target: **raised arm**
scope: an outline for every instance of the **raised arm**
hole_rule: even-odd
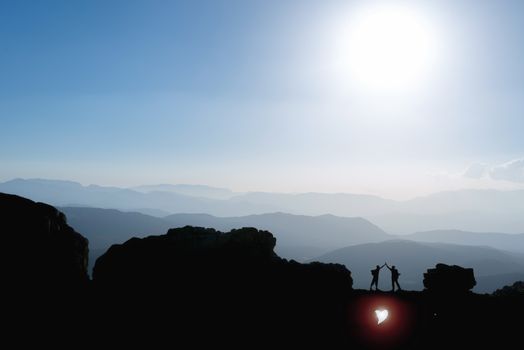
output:
[[[391,268],[386,264],[388,263],[383,264],[391,271]]]

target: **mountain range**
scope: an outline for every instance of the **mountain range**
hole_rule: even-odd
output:
[[[316,262],[300,263],[279,257],[274,250],[277,241],[271,232],[249,228],[220,232],[210,228],[188,226],[168,230],[165,234],[131,239],[111,246],[97,261],[90,278],[87,274],[89,241],[70,224],[74,221],[89,227],[88,217],[94,218],[92,229],[98,233],[129,230],[133,236],[137,231],[154,229],[157,218],[105,209],[71,208],[69,224],[63,213],[52,206],[16,196],[0,193],[0,218],[4,229],[1,238],[6,248],[2,256],[3,291],[8,302],[3,309],[8,335],[37,334],[39,340],[70,343],[71,337],[99,343],[108,341],[128,345],[145,344],[162,346],[170,342],[208,346],[257,344],[272,348],[275,344],[306,347],[353,349],[397,348],[408,349],[458,347],[480,347],[495,339],[496,347],[507,348],[519,343],[519,310],[523,308],[522,282],[512,283],[489,296],[469,292],[475,283],[472,269],[432,263],[437,260],[474,266],[479,288],[485,288],[484,274],[523,269],[522,255],[499,251],[492,248],[393,240],[355,245],[324,254],[316,260],[343,261],[346,265]],[[417,280],[423,280],[426,291],[373,292],[355,288],[355,279],[366,285],[367,268],[383,258],[396,264],[401,272],[401,285],[413,289]],[[277,213],[267,218],[281,223],[319,225],[336,223],[357,228],[370,228],[366,221],[340,218],[331,216],[305,217]],[[383,325],[375,318],[378,308],[390,315]],[[170,220],[186,220],[182,215],[163,219],[168,225]],[[329,231],[317,231],[316,235],[329,237]],[[362,238],[347,231],[345,236]],[[382,273],[382,283],[389,277]],[[215,220],[208,216],[202,219]]]
[[[133,237],[142,237],[164,233],[169,228],[181,227],[189,225],[214,228],[218,230],[227,231],[235,228],[252,227],[271,231],[278,240],[277,251],[283,257],[300,261],[305,261],[338,248],[356,244],[386,240],[392,237],[373,224],[362,218],[347,218],[325,215],[315,217],[276,213],[225,218],[212,216],[207,214],[175,214],[163,218],[159,218],[135,212],[123,212],[112,209],[69,207],[63,207],[59,209],[67,215],[68,223],[83,233],[90,243],[91,257],[92,262],[113,244],[121,243]]]
[[[159,192],[167,192],[189,196],[214,199],[228,199],[240,194],[225,188],[220,188],[203,185],[178,184],[174,185],[170,184],[160,184],[158,185],[145,185],[133,187],[131,189],[142,193]]]
[[[402,272],[401,285],[408,289],[422,289],[422,273],[430,266],[442,261],[474,268],[478,284],[474,290],[478,292],[491,292],[502,286],[524,278],[524,246],[518,243],[521,235],[480,233],[443,231],[442,240],[438,241],[438,232],[425,232],[399,237],[411,239],[398,239],[399,236],[390,235],[366,220],[359,218],[347,218],[325,215],[315,217],[277,213],[226,218],[213,216],[206,214],[176,214],[161,218],[153,217],[139,213],[125,212],[109,209],[68,207],[63,207],[59,209],[67,215],[68,223],[88,238],[90,243],[90,265],[113,244],[119,244],[133,237],[142,237],[161,234],[170,228],[182,227],[186,225],[208,227],[224,231],[245,227],[255,227],[273,232],[277,240],[276,252],[284,258],[302,261],[311,261],[334,262],[346,265],[354,273],[355,287],[360,288],[368,288],[370,281],[370,269],[377,264],[381,264],[386,261],[397,266]],[[384,270],[380,282],[381,289],[389,289],[389,272]],[[498,248],[486,247],[491,244]],[[425,238],[429,242],[421,242]]]
[[[137,212],[162,217],[176,213],[205,213],[216,216],[231,217],[280,212],[301,215],[316,216],[326,214],[348,217],[362,217],[376,224],[387,232],[395,234],[408,234],[420,231],[457,229],[464,231],[487,232],[524,233],[524,190],[507,191],[489,190],[466,190],[441,192],[404,201],[397,201],[369,195],[342,193],[270,193],[262,192],[238,193],[225,189],[199,185],[163,185],[141,186],[130,188],[106,187],[94,185],[84,186],[78,183],[68,181],[33,179],[15,179],[0,184],[0,192],[15,194],[60,206],[74,206],[108,208]]]
[[[456,230],[436,230],[432,231],[419,232],[404,236],[403,238],[420,242],[448,243],[453,244],[479,246],[487,246],[498,249],[516,252],[524,254],[524,234],[509,234],[499,233],[477,232],[467,232]]]
[[[68,223],[90,240],[90,265],[113,244],[119,244],[131,238],[162,234],[169,229],[188,225],[214,228],[223,231],[245,227],[254,227],[272,232],[278,240],[277,253],[285,258],[306,261],[318,260],[345,264],[356,273],[355,286],[365,288],[369,281],[369,269],[383,260],[396,264],[403,271],[402,282],[406,288],[420,289],[420,275],[424,269],[440,261],[474,267],[478,283],[475,291],[491,291],[505,284],[524,278],[524,265],[521,258],[524,253],[524,234],[516,234],[524,231],[524,191],[472,190],[440,193],[407,201],[395,201],[369,195],[308,193],[300,194],[264,193],[236,193],[227,189],[196,185],[155,185],[130,188],[108,187],[93,185],[86,186],[69,181],[30,179],[16,179],[0,184],[0,191],[19,195],[58,206],[67,216]],[[387,283],[387,278],[382,278],[382,283]]]

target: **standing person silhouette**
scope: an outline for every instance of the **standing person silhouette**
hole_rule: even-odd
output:
[[[381,266],[377,265],[376,264],[376,268],[370,271],[373,277],[372,280],[370,287],[370,292],[372,289],[373,285],[375,285],[375,290],[378,290],[378,281],[380,269],[385,266],[385,264]]]
[[[398,279],[400,275],[399,271],[396,268],[394,264],[392,267],[389,267],[386,262],[385,265],[388,269],[389,269],[391,273],[392,289],[393,293],[395,290],[395,284],[400,292],[400,290],[402,290],[398,282]]]

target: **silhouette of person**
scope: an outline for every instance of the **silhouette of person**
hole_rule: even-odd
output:
[[[381,266],[378,265],[377,264],[375,269],[371,270],[372,277],[372,281],[370,287],[370,292],[372,289],[373,285],[375,285],[375,290],[378,290],[378,283],[379,273],[381,268],[384,267],[385,264]]]
[[[396,285],[398,290],[402,290],[398,282],[398,279],[400,275],[399,271],[396,268],[394,264],[392,267],[389,267],[386,262],[385,265],[388,269],[389,269],[391,273],[392,290],[394,293],[395,289],[395,285]]]

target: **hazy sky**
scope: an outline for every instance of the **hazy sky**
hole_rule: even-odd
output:
[[[198,183],[228,187],[235,190],[351,192],[379,194],[388,197],[403,198],[444,189],[471,188],[521,188],[524,184],[524,1],[340,1],[322,0],[200,1],[110,1],[5,1],[0,2],[0,180],[21,177],[69,179],[87,183],[124,186],[151,183]],[[358,40],[368,43],[384,33],[393,33],[393,46],[387,42],[371,49],[378,53],[358,61],[354,52],[368,51]],[[421,31],[395,27],[407,12]],[[400,87],[381,83],[386,79],[397,79],[398,75],[415,77]],[[357,28],[361,23],[372,32],[356,39]]]

